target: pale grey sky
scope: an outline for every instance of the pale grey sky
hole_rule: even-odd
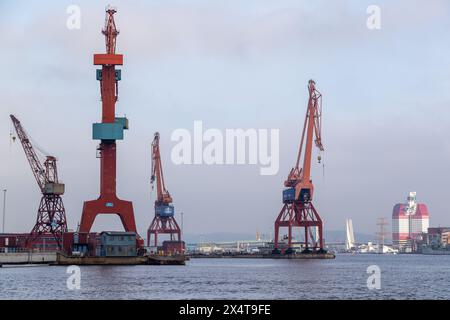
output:
[[[177,211],[184,211],[185,233],[272,231],[275,218],[281,207],[282,184],[295,160],[307,99],[306,82],[313,77],[323,95],[323,132],[325,176],[320,165],[314,164],[315,203],[329,230],[344,229],[345,218],[352,218],[355,232],[374,233],[377,217],[390,217],[393,205],[404,200],[409,191],[417,191],[418,200],[429,205],[431,225],[450,225],[447,200],[450,150],[446,137],[450,135],[450,79],[448,67],[450,63],[450,3],[444,0],[424,1],[167,1],[117,1],[118,52],[125,54],[116,113],[128,115],[130,129],[118,144],[118,195],[133,202],[139,231],[143,236],[153,216],[154,193],[150,198],[150,145],[155,131],[160,131],[166,181]],[[9,145],[10,113],[14,113],[37,142],[59,158],[60,177],[66,184],[65,204],[70,227],[74,229],[80,218],[83,201],[98,197],[99,163],[95,156],[96,141],[91,140],[91,124],[100,120],[99,88],[91,54],[104,52],[103,26],[105,1],[73,1],[1,1],[0,6],[0,58],[3,62],[0,80],[0,147],[3,164],[0,168],[0,188],[8,187],[7,231],[29,231],[34,223],[39,199],[39,193],[20,144]],[[280,172],[274,176],[260,176],[257,166],[175,166],[170,162],[171,132],[178,128],[193,129],[193,120],[202,120],[206,128],[280,128]],[[381,30],[371,31],[366,28],[366,7],[377,3],[382,9]],[[67,6],[72,4],[81,7],[81,30],[66,29]],[[118,218],[106,216],[95,224],[96,230],[119,228]]]

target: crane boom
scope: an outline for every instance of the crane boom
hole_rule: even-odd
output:
[[[27,135],[20,122],[14,115],[9,115],[12,121],[18,137],[22,145],[27,158],[34,176],[41,191],[43,193],[45,189],[46,181],[46,172],[37,155]]]
[[[159,141],[160,137],[157,131],[154,136],[154,139],[152,143],[152,170],[151,181],[152,187],[156,180],[157,192],[157,197],[156,204],[162,204],[167,205],[171,203],[172,199],[169,193],[165,187],[161,158],[159,145]]]
[[[313,138],[315,137],[314,141],[316,146],[322,152],[324,149],[321,138],[321,127],[322,105],[321,99],[322,97],[321,93],[315,88],[315,82],[311,79],[308,84],[309,97],[308,106],[306,112],[302,134],[296,163],[295,167],[291,170],[285,183],[285,187],[296,187],[299,183],[310,184],[311,176],[311,166],[312,146]],[[306,143],[304,152],[303,167],[300,169],[300,163],[305,140],[305,133],[306,135]]]
[[[321,152],[324,150],[321,140],[321,95],[315,88],[315,82],[312,80],[310,80],[308,86],[309,94],[309,98],[307,112],[307,118],[308,124],[307,135],[303,168],[302,180],[310,181],[311,160],[312,150],[312,144],[313,136],[315,136],[314,142]]]

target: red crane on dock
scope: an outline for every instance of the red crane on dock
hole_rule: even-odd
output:
[[[83,210],[79,230],[80,233],[89,233],[92,226],[97,215],[102,214],[115,214],[119,216],[126,232],[137,232],[132,202],[119,199],[116,194],[116,140],[122,140],[124,135],[123,131],[128,129],[128,119],[124,117],[115,117],[115,105],[118,98],[118,83],[121,79],[121,70],[115,68],[116,65],[123,65],[123,54],[116,54],[116,39],[119,32],[116,27],[114,16],[117,10],[109,6],[106,10],[105,28],[101,31],[105,37],[106,53],[102,54],[94,54],[94,65],[100,65],[101,69],[96,69],[96,76],[100,84],[102,107],[102,123],[93,123],[93,140],[101,140],[97,150],[101,166],[100,171],[100,195],[98,199],[84,202]],[[138,236],[138,246],[143,245],[143,240]]]
[[[320,253],[324,252],[323,227],[322,221],[312,202],[313,198],[313,184],[311,178],[311,166],[313,139],[316,146],[320,151],[324,150],[321,139],[322,94],[316,89],[314,80],[310,80],[308,84],[309,98],[296,164],[294,168],[292,168],[284,185],[287,189],[283,190],[283,206],[275,222],[275,229],[274,248],[273,253],[277,254],[281,252],[279,248],[279,231],[281,227],[288,227],[287,247],[284,253],[289,254],[294,253],[292,246],[292,229],[297,226],[304,229],[304,248],[303,252],[311,252],[311,249]],[[303,167],[300,166],[303,148],[304,148],[303,161]],[[317,160],[321,161],[320,154]]]
[[[67,225],[64,205],[61,197],[64,193],[65,185],[59,181],[56,162],[57,160],[54,156],[46,155],[46,159],[42,164],[27,134],[19,121],[14,115],[10,115],[13,124],[18,137],[22,145],[32,171],[42,195],[38,210],[37,219],[35,224],[26,241],[26,247],[32,247],[34,241],[42,234],[53,234],[59,248],[61,248],[62,240],[62,234],[67,231]]]
[[[151,237],[154,236],[154,241],[153,245],[156,247],[158,243],[158,234],[169,234],[171,247],[170,251],[174,250],[180,252],[184,251],[184,242],[181,241],[181,232],[179,226],[176,221],[174,215],[174,207],[172,204],[173,200],[165,185],[159,144],[160,136],[158,132],[156,132],[152,144],[152,165],[151,184],[153,189],[155,181],[156,183],[157,194],[154,206],[155,210],[155,215],[148,229],[147,236],[147,245],[151,247]]]

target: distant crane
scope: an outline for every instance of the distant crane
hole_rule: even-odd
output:
[[[149,247],[151,244],[151,237],[154,236],[154,241],[153,245],[157,247],[158,239],[158,234],[170,234],[170,240],[178,242],[178,251],[181,252],[183,248],[183,244],[181,241],[181,231],[174,217],[174,206],[171,204],[173,200],[165,185],[162,166],[159,143],[160,139],[160,135],[157,131],[154,135],[154,139],[152,143],[152,165],[151,184],[152,190],[156,181],[156,187],[157,193],[154,206],[155,208],[155,215],[149,228],[147,234],[147,243]]]
[[[62,241],[62,234],[67,231],[67,225],[64,205],[61,197],[64,193],[65,185],[59,182],[56,162],[57,160],[54,156],[46,155],[46,159],[42,165],[27,135],[20,122],[14,115],[9,115],[12,121],[18,137],[21,142],[25,153],[42,195],[38,211],[36,223],[31,232],[27,240],[27,246],[32,246],[34,240],[43,234],[52,233],[60,249]]]
[[[288,242],[285,254],[290,254],[294,252],[292,245],[292,228],[297,227],[304,228],[304,248],[303,252],[311,252],[310,248],[318,252],[324,252],[323,225],[321,218],[312,203],[313,195],[313,184],[311,178],[311,165],[313,138],[316,146],[320,151],[324,150],[321,139],[322,94],[316,90],[314,81],[310,80],[308,84],[309,98],[296,165],[292,168],[284,185],[287,189],[283,190],[283,206],[275,222],[274,254],[279,254],[279,229],[282,227],[288,227],[288,234],[287,238]],[[303,158],[303,167],[300,169],[300,162],[302,155],[303,147],[305,147]],[[320,164],[321,158],[319,154],[318,160]],[[305,132],[306,134],[306,143],[305,140]]]
[[[388,235],[388,233],[386,230],[386,226],[390,225],[389,224],[387,221],[387,219],[383,217],[377,219],[377,226],[379,227],[379,231],[376,234],[378,238],[379,243],[378,250],[379,248],[379,253],[384,253],[385,247],[385,241]]]

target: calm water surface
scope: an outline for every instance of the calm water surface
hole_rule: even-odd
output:
[[[68,290],[66,284],[69,274],[66,273],[66,267],[42,267],[0,268],[0,299],[450,299],[450,256],[400,255],[338,255],[335,260],[280,260],[258,259],[193,259],[183,266],[81,266],[81,290]],[[367,268],[371,265],[378,265],[381,270],[381,290],[371,290],[367,289]]]

